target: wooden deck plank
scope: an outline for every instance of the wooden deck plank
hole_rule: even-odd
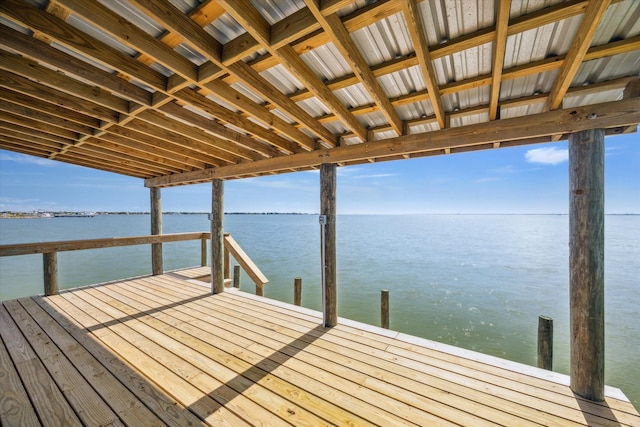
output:
[[[230,355],[211,351],[211,346],[187,334],[175,334],[176,325],[170,325],[152,317],[146,316],[133,321],[132,326],[139,332],[181,358],[187,363],[202,371],[206,375],[198,375],[190,381],[205,392],[219,397],[221,403],[253,424],[276,425],[288,425],[283,419],[288,419],[295,424],[307,422],[312,426],[315,416],[311,413],[306,414],[301,409],[286,403],[277,394],[269,392],[261,387],[254,387],[256,380],[237,374],[253,368],[248,364],[241,366],[235,371],[228,368],[234,361],[230,359]],[[89,292],[102,301],[109,300],[109,305],[121,311],[126,317],[127,313],[133,314],[148,310],[150,306],[141,306],[140,300],[132,300],[112,292],[101,297],[98,293],[101,289],[97,288]],[[267,411],[255,402],[274,403],[277,416]],[[130,302],[138,307],[127,306]],[[255,401],[247,399],[250,395]],[[219,381],[214,376],[222,377]],[[225,384],[234,385],[235,389]],[[116,287],[110,287],[111,292]],[[317,418],[316,422],[323,421]]]
[[[50,297],[36,297],[6,302],[0,308],[0,419],[3,425],[51,425],[78,424],[91,418],[78,407],[79,393],[94,390],[91,400],[107,408],[112,422],[133,425],[470,425],[640,426],[640,416],[620,392],[610,388],[605,403],[589,402],[572,395],[562,375],[463,350],[344,319],[335,328],[321,328],[321,313],[233,290],[212,296],[208,287],[176,272],[166,274],[80,288]],[[17,412],[17,401],[26,408]]]
[[[201,324],[205,333],[199,333],[200,338],[204,340],[208,339],[217,343],[217,347],[224,346],[224,350],[241,358],[246,362],[260,365],[269,370],[274,369],[272,373],[286,381],[292,381],[299,389],[294,395],[297,401],[303,397],[316,399],[312,394],[319,394],[324,398],[339,405],[343,402],[353,400],[353,397],[345,393],[344,388],[349,389],[349,384],[341,384],[338,378],[335,383],[316,381],[313,377],[316,371],[324,376],[329,375],[322,370],[300,373],[288,368],[291,363],[279,359],[277,348],[289,345],[289,343],[281,343],[274,349],[269,350],[264,354],[251,353],[231,342],[221,339],[216,334],[225,327],[224,320],[215,320],[220,327],[211,332],[205,332],[212,329],[211,324],[204,323],[202,319],[207,318],[206,313],[198,313],[197,319],[187,314],[181,314],[189,316],[191,320],[186,320],[192,325],[196,323]],[[389,414],[385,416],[381,410],[360,400],[359,404],[364,408],[370,408],[361,415],[372,421],[378,420],[383,425],[387,425],[406,421]],[[318,410],[318,404],[308,407],[312,410]],[[331,409],[335,415],[341,413],[339,409]],[[246,335],[251,332],[243,329],[240,334]],[[154,291],[154,297],[159,297]],[[361,419],[360,424],[365,423]],[[176,317],[181,315],[177,312]],[[336,418],[336,422],[341,421]]]
[[[330,422],[337,424],[347,424],[352,423],[360,425],[367,424],[366,420],[355,418],[352,414],[346,413],[339,407],[332,404],[332,400],[319,399],[309,392],[310,379],[301,376],[302,381],[295,375],[287,375],[282,373],[283,368],[278,364],[259,355],[252,354],[246,350],[247,343],[243,347],[202,330],[198,331],[192,328],[196,322],[201,321],[202,316],[195,317],[189,316],[178,321],[178,327],[186,327],[195,338],[201,341],[214,343],[218,350],[201,346],[201,351],[205,351],[209,354],[214,354],[218,351],[224,352],[226,358],[226,365],[236,372],[241,372],[249,376],[251,380],[257,382],[287,397],[293,402],[308,410],[323,414],[328,417]],[[287,381],[288,377],[298,380],[301,384],[294,385]],[[333,387],[321,384],[324,391],[331,393]],[[306,425],[307,421],[301,421],[290,420],[296,425],[302,422]],[[181,315],[172,308],[172,312],[177,318]],[[310,425],[316,425],[323,420],[318,419]],[[121,287],[120,292],[126,294],[128,290]],[[130,283],[127,288],[134,288],[136,283]],[[166,300],[160,304],[166,303],[170,305],[172,300]],[[152,296],[157,300],[158,296],[155,291]],[[141,293],[137,296],[138,300],[145,295]],[[181,336],[185,340],[190,341],[189,337]],[[207,324],[206,328],[211,330],[211,324]],[[329,397],[336,399],[335,394]],[[307,387],[306,390],[299,386]],[[184,308],[188,312],[190,308]],[[164,315],[169,312],[163,311]]]
[[[36,297],[35,300],[53,317],[81,344],[133,393],[140,401],[144,405],[167,424],[174,426],[184,426],[205,425],[201,420],[149,381],[131,365],[116,355],[84,329],[73,318],[89,317],[60,296],[52,296],[46,298]]]
[[[108,404],[121,420],[127,425],[161,426],[166,425],[145,406],[97,360],[81,345],[39,305],[33,300],[29,298],[19,300],[21,304],[42,329],[46,331],[50,338],[67,357],[80,373],[92,386],[100,396],[103,401]]]
[[[538,416],[539,409],[527,411],[527,407],[521,408],[516,407],[508,401],[501,401],[494,396],[476,393],[472,388],[460,387],[456,390],[452,390],[452,383],[444,381],[436,375],[422,378],[422,384],[415,380],[422,377],[420,372],[407,369],[394,363],[386,364],[381,354],[367,355],[367,351],[354,357],[353,347],[322,342],[325,351],[316,350],[320,357],[317,367],[324,365],[326,369],[336,373],[344,365],[355,367],[367,377],[368,384],[381,394],[389,393],[402,399],[402,388],[396,389],[396,384],[403,384],[404,390],[420,390],[415,393],[429,399],[426,404],[430,411],[458,420],[481,425],[483,421],[474,416],[470,419],[464,418],[470,415],[444,407],[435,408],[439,394],[442,401],[455,408],[465,402],[470,411],[481,414],[488,420],[496,423],[502,419],[508,425],[526,423],[524,419],[514,417],[501,411],[492,410],[491,406],[503,406],[511,404],[511,412],[534,419],[545,420]],[[262,321],[267,334],[272,330],[281,335],[289,333],[294,336],[301,331],[288,332],[284,330],[291,324],[275,324],[269,321],[274,318],[264,317]],[[220,307],[211,308],[204,311],[219,313],[223,311],[232,316],[228,319],[221,319],[218,323],[228,325],[237,324],[243,321],[241,317],[232,318],[234,308],[232,304],[226,310]],[[255,323],[242,327],[248,331],[256,331],[261,329],[261,320],[257,319]],[[479,397],[483,398],[476,402],[469,401],[469,395],[475,393]],[[252,318],[261,309],[256,305],[251,308]],[[306,328],[298,323],[291,328]],[[558,419],[568,425],[571,423],[566,420]],[[264,342],[265,337],[259,337],[259,341]],[[440,389],[433,387],[434,384],[440,385]],[[454,391],[459,392],[459,397],[455,396]],[[383,367],[387,370],[379,370],[378,367]],[[414,399],[413,404],[420,406]],[[336,332],[335,328],[328,333]],[[346,374],[353,378],[354,374]],[[306,348],[307,353],[312,348]],[[480,387],[487,387],[481,383]],[[399,370],[404,376],[398,374]]]
[[[538,387],[549,382],[536,377],[532,378],[528,375],[518,372],[514,372],[481,362],[447,354],[441,351],[434,351],[430,348],[419,346],[413,346],[420,349],[421,353],[409,357],[409,359],[424,361],[426,356],[430,362],[445,369],[454,369],[459,373],[466,375],[470,372],[479,379],[503,387],[507,385],[515,391],[556,403],[561,403],[579,411],[586,412],[591,415],[606,418],[611,416],[610,409],[617,407],[622,413],[612,422],[620,422],[624,423],[635,419],[634,413],[630,413],[632,417],[625,417],[625,412],[634,407],[626,402],[621,402],[615,399],[608,399],[612,405],[605,403],[590,402],[573,395],[567,387],[556,384],[555,391],[559,391],[561,396],[551,393],[544,387]],[[390,343],[401,346],[406,343],[391,340]],[[359,342],[356,337],[345,337],[351,342]],[[252,295],[242,294],[242,298],[255,299]],[[395,346],[389,346],[387,351],[395,353]],[[270,319],[274,318],[273,310],[269,310]],[[377,336],[378,339],[389,340],[384,337]],[[520,383],[523,379],[528,380],[524,384]],[[356,335],[363,336],[362,330]],[[507,378],[505,374],[517,379]],[[512,363],[516,366],[523,365]]]
[[[362,364],[360,368],[363,372],[360,376],[363,380],[370,376],[383,379],[374,385],[375,392],[383,395],[388,394],[393,396],[395,400],[403,400],[403,396],[406,395],[413,399],[413,406],[420,406],[420,402],[415,402],[415,393],[406,394],[406,390],[420,389],[423,397],[428,394],[432,400],[428,401],[429,409],[437,413],[436,406],[440,403],[432,399],[438,393],[444,394],[450,398],[452,392],[434,389],[426,383],[418,384],[388,371],[379,371],[374,368],[375,364],[379,364],[379,359],[374,359]],[[346,365],[355,363],[351,358],[327,351],[323,352],[319,349],[314,349],[313,353],[322,353],[320,357],[316,357],[315,369],[320,369],[324,368],[332,372],[340,372],[343,366],[339,363],[332,362],[338,358]],[[251,323],[243,327],[242,334],[258,333],[261,329],[265,335],[259,337],[255,340],[264,343],[271,331],[276,331],[280,336],[284,333],[283,326],[267,323],[263,329],[258,318],[257,322]],[[231,317],[216,319],[211,324],[228,325],[232,327],[244,322],[240,317],[233,318],[233,306],[226,311],[221,307],[207,307],[201,313],[199,318],[204,319],[208,313],[217,313],[226,312]],[[448,413],[449,417],[464,421],[466,416],[468,422],[480,426],[484,421],[461,411],[440,406],[443,416]],[[471,404],[471,409],[475,412],[485,412],[485,416],[494,423],[504,417],[505,413],[495,412],[487,414],[486,407]],[[305,347],[304,342],[301,347],[300,357],[312,351],[313,346]],[[515,419],[511,416],[506,420],[507,424],[517,423],[522,424],[526,422],[522,419]],[[272,351],[282,345],[283,341],[272,345],[268,351]],[[349,371],[345,376],[351,378],[357,377],[354,371]],[[404,383],[405,389],[397,388],[393,382]],[[291,332],[289,336],[296,337],[300,331]],[[154,288],[155,291],[160,291],[160,288]],[[455,404],[449,406],[455,409]],[[391,384],[389,377],[393,377]],[[370,378],[368,382],[374,382]],[[335,378],[332,382],[336,382]]]
[[[34,426],[40,426],[39,420],[23,385],[17,370],[6,349],[1,337],[0,338],[0,369],[0,390],[2,390],[0,397],[0,425],[29,427]]]
[[[557,414],[559,416],[558,420],[566,424],[573,422],[584,424],[588,418],[588,424],[607,425],[622,425],[633,422],[636,416],[626,417],[624,412],[617,414],[617,417],[612,414],[611,409],[606,406],[580,401],[575,396],[563,402],[571,407],[567,408],[561,405],[557,405],[555,401],[556,397],[548,393],[544,393],[535,400],[525,394],[517,393],[508,393],[505,397],[503,389],[494,387],[488,391],[492,394],[488,394],[484,393],[485,397],[490,396],[488,404],[495,403],[497,396],[511,399],[515,398],[517,403],[525,407],[532,405],[528,414],[524,413],[521,415],[537,419],[535,415],[542,410],[548,414]],[[486,385],[480,384],[480,387],[486,387]],[[497,404],[504,407],[504,403]],[[273,312],[269,311],[270,315],[273,316]],[[628,408],[634,409],[629,404]],[[550,415],[544,415],[548,418]],[[467,378],[464,382],[468,382]]]
[[[202,373],[193,367],[180,363],[176,364],[159,346],[138,333],[126,324],[120,322],[113,314],[118,315],[117,310],[110,310],[107,305],[102,305],[83,289],[76,292],[63,294],[64,297],[103,324],[100,329],[92,332],[106,345],[120,356],[132,364],[148,378],[153,378],[155,384],[208,424],[213,425],[249,425],[209,396],[205,395],[192,384],[188,380]],[[159,362],[168,356],[168,361],[166,365]],[[102,311],[103,307],[108,312]]]
[[[4,306],[0,304],[0,334],[8,352],[21,377],[22,383],[43,426],[76,426],[81,424],[79,419],[46,369],[16,325]]]
[[[16,322],[24,335],[62,393],[82,422],[86,425],[107,426],[125,426],[118,417],[100,397],[74,366],[51,340],[47,334],[25,310],[17,300],[11,300],[4,303],[7,310]]]

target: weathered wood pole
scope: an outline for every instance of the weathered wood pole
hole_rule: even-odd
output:
[[[57,295],[59,291],[58,279],[58,275],[57,252],[44,252],[43,255],[43,262],[44,284],[44,292],[45,296]]]
[[[337,313],[337,279],[336,248],[336,178],[337,168],[335,164],[322,164],[320,168],[320,182],[321,188],[320,213],[326,220],[326,225],[324,225],[324,256],[325,262],[323,266],[325,281],[324,298],[324,327],[332,327],[337,325],[338,316]]]
[[[224,262],[223,260],[224,268],[224,276],[225,280],[230,278],[231,271],[230,268],[230,255],[229,251],[225,246],[223,252]],[[224,233],[224,236],[229,236],[229,233]]]
[[[302,278],[297,276],[294,280],[294,305],[299,306],[301,305],[302,295]]]
[[[215,178],[212,182],[212,212],[210,217],[211,223],[211,290],[212,294],[216,294],[224,292],[224,238],[223,224],[224,210],[223,206],[224,196],[224,181]]]
[[[234,266],[233,287],[238,288],[240,287],[240,265],[234,265]]]
[[[389,330],[389,291],[384,288],[381,292],[381,327]]]
[[[548,370],[552,370],[553,354],[553,319],[546,316],[539,316],[538,331],[537,354],[538,355],[537,362],[537,367]]]
[[[604,401],[604,195],[604,129],[594,129],[573,133],[569,137],[570,223],[569,243],[570,247],[570,305],[571,353],[570,384],[573,392],[585,398],[596,401]]]
[[[154,235],[162,234],[162,214],[161,193],[161,189],[157,187],[150,187],[150,201],[151,207],[150,211],[151,217],[151,234]],[[162,243],[154,243],[151,245],[152,255],[152,275],[159,275],[163,274],[163,262]]]
[[[203,267],[207,266],[207,257],[208,259],[207,252],[208,252],[207,247],[207,239],[202,237],[201,242],[201,266]]]

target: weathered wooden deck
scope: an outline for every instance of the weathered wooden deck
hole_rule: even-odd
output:
[[[49,297],[34,297],[4,302],[0,308],[0,419],[3,425],[216,425],[422,425],[568,425],[640,426],[640,416],[618,389],[607,389],[608,399],[600,405],[575,397],[568,388],[566,376],[346,320],[328,331],[319,326],[319,313],[233,290],[212,297],[206,288],[174,273],[82,288]]]

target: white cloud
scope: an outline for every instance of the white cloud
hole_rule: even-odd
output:
[[[556,165],[568,161],[568,149],[560,149],[556,147],[547,147],[543,148],[532,149],[526,152],[525,157],[527,162],[531,163],[535,163],[551,165]]]
[[[358,179],[368,179],[377,178],[390,177],[397,176],[397,174],[391,173],[381,173],[379,174],[360,175],[354,176],[351,178]]]

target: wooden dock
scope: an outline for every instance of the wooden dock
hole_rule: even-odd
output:
[[[0,419],[3,426],[51,425],[128,426],[175,425],[290,425],[301,426],[340,425],[469,425],[640,426],[640,415],[618,389],[607,388],[605,403],[595,403],[576,397],[570,390],[566,376],[340,318],[339,326],[329,329],[321,328],[321,313],[233,290],[212,296],[207,288],[189,277],[198,277],[198,272],[172,273],[80,288],[49,297],[34,297],[2,302],[0,309]]]

